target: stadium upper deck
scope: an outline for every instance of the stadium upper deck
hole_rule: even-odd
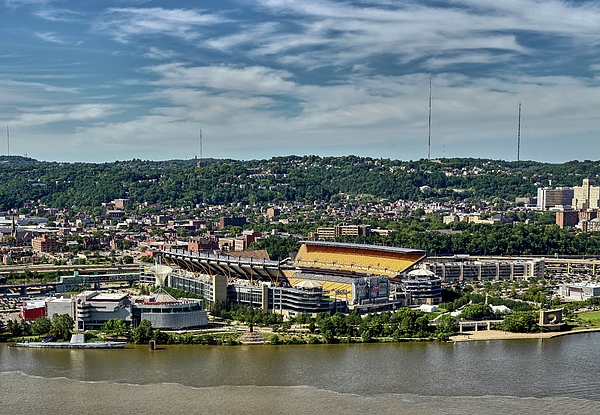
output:
[[[280,261],[260,260],[249,258],[243,258],[217,254],[192,252],[184,250],[168,249],[162,251],[163,256],[168,265],[173,265],[178,268],[196,273],[203,273],[209,275],[226,275],[230,281],[237,279],[246,279],[250,281],[270,281],[277,284],[278,280],[283,276]]]
[[[371,245],[351,244],[317,241],[301,241],[301,246],[293,264],[297,267],[326,271],[338,271],[394,277],[425,258],[425,252],[421,250]]]

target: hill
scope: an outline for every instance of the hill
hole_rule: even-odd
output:
[[[539,186],[579,186],[584,177],[597,177],[600,173],[600,161],[573,161],[561,164],[538,163],[529,161],[521,163],[482,159],[456,159],[405,161],[348,156],[341,157],[297,156],[276,157],[266,160],[207,160],[204,167],[199,168],[195,160],[145,161],[136,159],[103,164],[45,162],[23,157],[0,156],[0,171],[3,181],[0,191],[0,210],[19,208],[25,203],[38,200],[50,207],[78,206],[84,208],[91,208],[116,198],[128,198],[134,203],[158,203],[171,206],[193,206],[197,204],[216,204],[241,203],[258,204],[291,201],[307,203],[342,200],[345,195],[362,195],[366,198],[415,201],[463,201],[467,203],[476,203],[482,200],[493,201],[500,206],[523,196],[534,196]]]

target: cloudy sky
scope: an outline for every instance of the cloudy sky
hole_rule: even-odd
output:
[[[556,162],[578,159],[600,159],[600,6],[597,1],[515,0],[363,0],[210,0],[196,1],[90,0],[0,0],[0,154],[26,155],[42,160],[98,162],[131,159],[189,159],[200,155],[199,130],[203,131],[203,157],[250,159],[292,154],[355,155],[413,160],[427,157],[429,78],[433,96],[431,157],[474,157],[517,160],[518,106],[522,102],[520,159]],[[10,128],[10,151],[4,130]]]

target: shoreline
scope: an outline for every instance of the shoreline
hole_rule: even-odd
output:
[[[501,340],[541,339],[548,339],[562,336],[594,332],[600,332],[600,328],[596,328],[592,329],[574,330],[569,331],[559,332],[522,333],[513,333],[500,330],[485,330],[460,333],[450,337],[448,341],[457,342],[482,341]]]
[[[446,342],[462,342],[481,341],[504,340],[512,340],[535,339],[541,340],[570,335],[583,333],[600,332],[600,328],[585,329],[557,332],[519,333],[514,333],[501,330],[489,330],[467,331],[450,336]],[[37,342],[30,342],[23,340],[21,342],[7,341],[7,339],[1,339],[0,343],[4,343],[11,347],[56,348],[67,348],[72,344],[66,343],[59,343],[63,346],[50,346]],[[274,334],[284,334],[267,331],[258,330],[254,333],[262,337],[260,344],[270,344],[268,336]],[[422,341],[435,341],[434,339],[426,338],[406,338],[399,341],[401,342]],[[283,342],[277,344],[291,344],[295,345],[302,344],[312,344],[310,343],[298,342],[288,343]],[[259,344],[259,342],[243,342],[242,340],[241,345]],[[376,341],[372,343],[391,343],[388,341]],[[352,342],[349,343],[361,343],[360,341]],[[118,342],[103,342],[106,343],[120,343]],[[177,345],[186,343],[176,343]],[[336,342],[340,344],[345,342]],[[88,345],[95,343],[86,343]],[[56,345],[56,342],[51,344]]]

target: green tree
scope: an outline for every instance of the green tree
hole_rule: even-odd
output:
[[[135,344],[144,344],[149,342],[153,337],[153,329],[150,321],[143,319],[137,327],[132,331],[131,336],[131,341]]]
[[[335,343],[336,341],[335,335],[333,330],[325,330],[323,333],[323,342],[329,344]]]
[[[32,334],[38,336],[46,334],[51,331],[51,323],[49,319],[43,316],[36,319],[31,323],[30,328]]]
[[[121,336],[126,335],[127,331],[127,324],[121,319],[115,318],[117,319],[112,319],[104,323],[102,327],[102,331],[108,335]]]
[[[535,332],[539,331],[539,327],[536,320],[534,313],[528,312],[515,312],[505,317],[502,326],[503,330],[520,333],[526,333]]]
[[[474,319],[483,318],[489,316],[493,314],[492,310],[490,306],[484,303],[478,303],[476,304],[472,304],[464,307],[460,315],[461,318],[470,319]]]
[[[444,315],[438,320],[438,324],[436,326],[434,334],[437,339],[441,341],[445,341],[451,336],[456,333],[457,327],[456,318],[449,315]]]
[[[171,337],[169,334],[158,329],[155,330],[153,330],[153,332],[152,339],[153,339],[159,344],[168,344]]]
[[[27,331],[28,327],[26,324],[24,320],[10,319],[7,324],[7,329],[10,334],[15,337],[22,336],[26,335],[28,330]]]
[[[67,314],[54,314],[52,317],[50,331],[55,337],[60,340],[69,340],[74,324],[72,317]]]
[[[373,341],[373,336],[372,331],[370,327],[366,327],[361,333],[361,338],[362,342],[368,343]]]

